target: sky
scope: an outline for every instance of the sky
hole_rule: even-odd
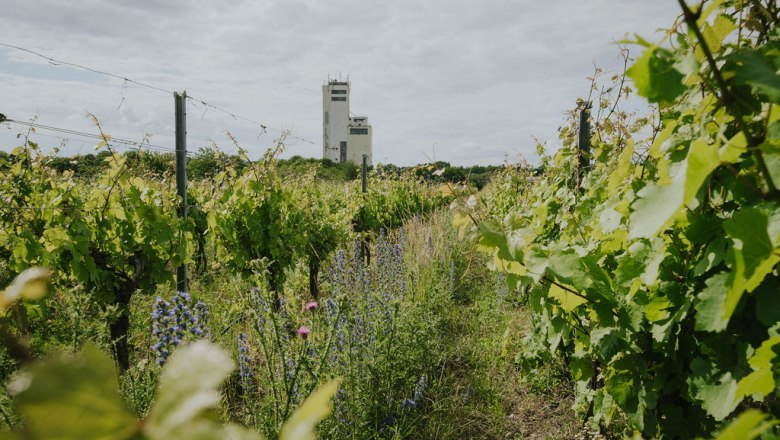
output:
[[[225,152],[237,151],[226,130],[254,157],[261,155],[285,129],[290,131],[284,156],[322,157],[322,84],[334,77],[351,80],[350,110],[356,115],[366,115],[373,127],[373,162],[407,165],[440,160],[456,165],[512,163],[521,157],[533,161],[537,138],[555,149],[558,130],[577,98],[586,98],[594,65],[616,72],[623,67],[617,42],[636,32],[651,41],[660,39],[659,29],[669,27],[679,13],[677,2],[670,0],[416,0],[353,1],[337,0],[273,0],[183,1],[161,0],[5,0],[0,18],[0,43],[22,47],[56,59],[111,73],[169,91],[186,90],[190,96],[238,115],[239,119],[189,100],[187,106],[188,150],[193,151],[214,144]],[[105,134],[138,142],[148,135],[152,145],[174,147],[174,107],[173,96],[112,77],[53,63],[23,51],[0,46],[0,112],[10,119],[98,134],[87,113],[96,115]],[[61,146],[60,155],[94,153],[96,140],[40,129],[30,138],[46,148]],[[0,149],[9,150],[20,143],[16,136],[25,132],[23,125],[0,123]]]

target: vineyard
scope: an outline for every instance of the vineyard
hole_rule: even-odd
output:
[[[637,37],[620,43],[625,69],[611,76],[597,69],[559,132],[562,148],[550,152],[540,143],[536,160],[469,172],[439,162],[406,169],[378,166],[368,172],[362,189],[359,166],[281,159],[285,134],[258,161],[210,150],[190,160],[186,199],[178,196],[173,156],[140,148],[123,154],[101,128],[98,156],[64,158],[42,152],[31,128],[12,152],[0,156],[0,286],[7,286],[0,299],[0,435],[18,439],[309,438],[576,438],[580,439],[659,438],[775,439],[780,435],[780,91],[780,10],[774,2],[712,1],[693,7],[680,0],[681,14],[658,42]],[[642,98],[648,113],[624,110],[626,101]],[[186,266],[188,277],[177,289],[176,273]]]

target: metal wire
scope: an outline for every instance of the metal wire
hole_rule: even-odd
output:
[[[124,81],[123,88],[128,83],[147,88],[159,92],[171,95],[175,92],[168,90],[123,76],[75,63],[54,58],[50,56],[22,47],[6,43],[0,42],[0,46],[2,46],[28,53],[46,60],[51,64],[57,66],[64,65],[89,71],[93,73],[106,76]],[[202,99],[187,94],[186,99],[230,116],[236,120],[241,120],[257,126],[262,129],[261,135],[268,129],[272,130],[279,133],[288,133],[288,138],[300,140],[315,145],[319,144],[303,137],[291,134],[289,130],[283,130],[271,127],[265,124],[212,104]],[[122,101],[124,103],[124,94]]]
[[[64,128],[45,125],[32,122],[19,121],[12,119],[6,118],[4,122],[8,122],[36,129],[43,129],[49,131],[78,136],[104,141],[108,143],[117,143],[145,149],[166,152],[175,152],[174,148],[167,147],[150,144],[149,143],[127,140],[107,135],[101,135]]]

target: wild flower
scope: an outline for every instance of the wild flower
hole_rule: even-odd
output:
[[[402,399],[401,404],[402,409],[409,410],[415,408],[422,400],[425,396],[426,389],[428,384],[428,380],[427,375],[423,374],[419,379],[415,387],[412,397],[409,397]]]
[[[349,283],[347,279],[348,278],[347,274],[346,253],[342,250],[338,250],[334,257],[334,262],[328,274],[330,280],[334,290],[334,295],[338,295],[347,292]]]
[[[295,332],[299,335],[298,336],[305,340],[308,336],[310,334],[310,330],[307,326],[302,326]]]
[[[352,424],[351,420],[347,420],[347,404],[348,402],[346,392],[343,388],[339,387],[335,394],[333,405],[333,413],[336,421],[339,428],[346,428]]]
[[[268,304],[263,294],[262,290],[258,287],[253,287],[250,291],[250,300],[257,322],[262,329],[265,324],[266,317],[269,312]]]
[[[396,424],[395,414],[387,414],[383,420],[380,424],[379,429],[380,434],[386,434],[392,432],[392,431]]]
[[[497,298],[500,303],[508,299],[510,293],[509,288],[507,281],[506,275],[501,272],[496,272],[496,288]]]
[[[333,324],[335,319],[338,315],[338,306],[336,302],[332,298],[328,298],[325,303],[325,309],[327,318],[329,322]]]
[[[417,385],[416,383],[413,399],[416,401],[419,401],[423,399],[425,395],[428,384],[428,380],[427,375],[423,374],[418,381]]]
[[[158,341],[151,347],[157,354],[157,365],[162,366],[175,348],[187,339],[190,335],[195,339],[208,336],[208,313],[206,305],[200,302],[196,303],[194,312],[191,303],[191,297],[186,292],[177,292],[172,299],[173,304],[157,296],[152,313],[152,334]]]
[[[311,311],[315,310],[318,306],[318,304],[316,301],[312,301],[305,304],[305,308],[307,311]]]
[[[203,337],[209,337],[210,335],[208,324],[209,319],[209,315],[207,307],[205,303],[198,301],[195,307],[194,321],[192,324],[191,330],[195,335]]]
[[[172,326],[174,319],[173,312],[170,303],[157,296],[152,313],[152,335],[158,340],[152,347],[157,354],[157,364],[161,366],[170,354],[169,349],[174,343],[174,338]]]
[[[248,342],[248,336],[244,333],[239,333],[237,339],[238,353],[239,375],[243,386],[254,377],[253,368],[254,360],[250,353]]]

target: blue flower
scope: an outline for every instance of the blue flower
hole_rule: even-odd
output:
[[[158,296],[155,301],[151,315],[152,319],[152,334],[158,341],[151,347],[157,354],[157,364],[161,366],[165,363],[174,347],[185,341],[188,335],[199,337],[208,336],[207,322],[208,314],[205,304],[198,302],[193,313],[189,294],[182,292],[177,292],[173,297],[172,304]]]

